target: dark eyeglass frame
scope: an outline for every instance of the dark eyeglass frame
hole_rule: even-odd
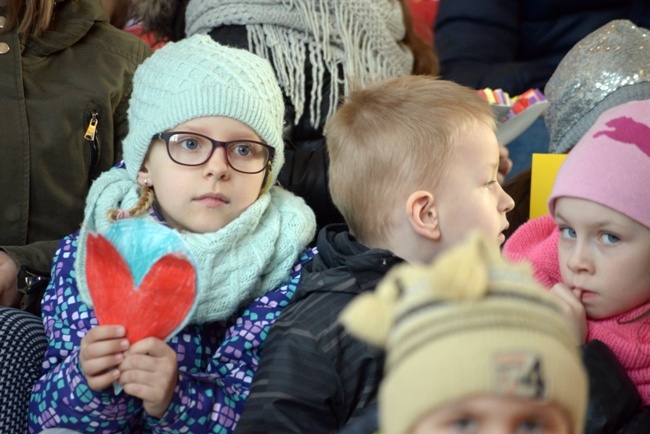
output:
[[[243,139],[224,142],[215,140],[202,134],[186,131],[167,131],[169,132],[158,133],[153,136],[151,140],[163,140],[166,146],[167,153],[171,160],[177,164],[185,166],[194,167],[200,166],[209,161],[217,147],[224,147],[226,150],[225,155],[226,161],[229,167],[238,172],[248,174],[257,174],[269,168],[270,164],[274,157],[275,153],[275,149],[267,144],[253,140],[243,140]],[[185,134],[204,138],[210,141],[212,145],[212,149],[203,163],[190,164],[179,162],[172,157],[169,147],[169,139],[173,136],[179,134]],[[235,143],[252,143],[259,144],[268,150],[268,158],[262,169],[252,172],[243,171],[236,168],[232,165],[228,157],[227,149],[229,145]]]

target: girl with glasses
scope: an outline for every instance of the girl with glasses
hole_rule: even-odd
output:
[[[49,342],[42,374],[32,393],[29,421],[31,432],[58,427],[81,432],[232,432],[246,401],[266,332],[291,298],[300,277],[300,267],[314,255],[304,247],[315,234],[315,217],[304,201],[274,184],[283,162],[282,128],[284,108],[280,89],[268,62],[246,51],[221,46],[206,36],[195,36],[161,48],[137,70],[128,114],[130,130],[124,142],[124,162],[96,180],[88,196],[82,230],[62,240],[42,307]],[[186,326],[167,341],[151,337],[130,343],[123,325],[98,325],[86,279],[89,231],[103,233],[116,221],[125,219],[139,219],[168,226],[182,238],[196,260],[198,300]],[[117,383],[123,390],[116,392],[112,384]]]

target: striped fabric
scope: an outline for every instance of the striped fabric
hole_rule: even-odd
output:
[[[47,345],[45,332],[40,318],[32,314],[19,310],[0,306],[0,433],[24,433],[27,429],[27,413],[32,386],[38,378]]]

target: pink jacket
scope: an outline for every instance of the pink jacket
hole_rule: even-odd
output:
[[[650,308],[650,304],[646,304],[633,310],[617,316],[602,320],[588,320],[588,331],[587,342],[594,340],[599,340],[606,344],[614,353],[639,391],[645,405],[650,405],[650,316],[641,321],[637,321],[627,324],[622,323],[635,318]],[[503,253],[505,257],[515,262],[525,260],[532,264],[534,276],[541,284],[550,289],[553,285],[562,281],[559,264],[558,253],[558,245],[560,233],[551,216],[547,215],[529,221],[516,230],[504,245]]]

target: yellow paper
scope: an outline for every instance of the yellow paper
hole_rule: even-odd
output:
[[[532,159],[531,186],[531,193],[529,217],[532,219],[544,215],[548,214],[547,202],[551,192],[556,175],[567,154],[533,154]]]

